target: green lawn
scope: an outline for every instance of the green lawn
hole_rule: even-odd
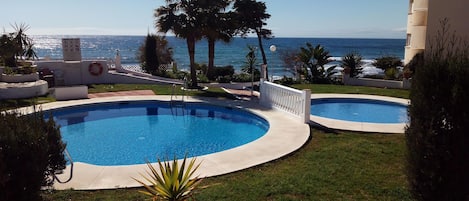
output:
[[[403,134],[393,135],[351,133],[353,132],[327,133],[316,129],[312,129],[312,138],[304,147],[287,157],[246,170],[218,177],[204,179],[201,184],[203,189],[196,191],[196,200],[250,200],[254,201],[261,200],[411,200],[404,171],[405,161],[405,143]],[[138,193],[136,189],[118,190],[88,191],[56,191],[52,193],[44,193],[45,198],[52,200],[88,200],[92,201],[119,200],[145,200],[146,197]]]
[[[409,90],[399,89],[388,89],[372,87],[356,86],[333,85],[321,84],[313,84],[315,85],[307,84],[298,84],[296,85],[292,85],[291,87],[299,89],[310,89],[312,93],[331,93],[354,94],[364,94],[377,95],[395,97],[400,98],[404,98],[409,99]]]
[[[411,200],[405,174],[405,138],[403,134],[369,134],[350,132],[329,133],[313,128],[311,128],[312,138],[299,150],[284,158],[245,170],[222,176],[204,179],[201,184],[202,188],[196,192],[196,200]],[[121,189],[117,190],[81,191],[68,190],[64,191],[43,192],[43,197],[47,200],[91,200],[95,201],[116,200],[149,200],[144,196],[137,192],[140,189]],[[313,93],[355,93],[384,95],[404,98],[408,98],[408,91],[402,90],[344,86],[338,85],[295,85],[294,88],[311,88]],[[157,94],[169,94],[171,89],[169,86],[140,85],[92,85],[89,93],[118,90],[152,89]],[[209,92],[198,92],[190,95],[216,96],[231,97],[220,90],[211,88]]]

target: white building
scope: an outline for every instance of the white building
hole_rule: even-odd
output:
[[[469,25],[466,20],[469,19],[469,0],[409,0],[409,10],[407,26],[407,40],[405,50],[405,62],[406,64],[417,54],[423,51],[430,46],[431,41],[435,38],[437,31],[441,29],[441,21],[448,18],[451,31],[455,31],[456,35],[464,38],[469,39]]]

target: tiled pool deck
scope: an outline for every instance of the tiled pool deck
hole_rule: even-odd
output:
[[[241,170],[268,162],[282,157],[300,148],[306,143],[310,136],[309,126],[303,123],[298,119],[283,112],[276,110],[260,107],[256,100],[250,101],[240,101],[210,98],[186,97],[186,101],[195,102],[205,102],[211,104],[242,108],[246,109],[266,119],[270,123],[270,128],[266,134],[257,140],[242,146],[216,153],[197,157],[197,161],[202,163],[197,174],[201,177],[207,177],[225,174]],[[135,187],[140,186],[132,177],[142,179],[141,174],[146,174],[147,168],[146,164],[119,166],[97,166],[78,162],[74,162],[73,179],[69,182],[65,184],[60,184],[56,182],[55,189],[68,189],[72,188],[78,190],[109,189]],[[41,105],[43,110],[76,105],[93,103],[123,101],[152,100],[169,101],[171,96],[158,96],[146,94],[137,96],[115,96],[109,94],[105,97],[80,100],[54,102]],[[70,169],[69,165],[64,172],[64,174],[57,176],[63,180],[69,177]]]

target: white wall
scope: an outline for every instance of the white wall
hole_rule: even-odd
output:
[[[411,85],[410,81],[406,79],[406,80],[402,81],[388,80],[373,79],[367,78],[352,78],[348,75],[344,74],[343,77],[343,81],[344,85],[361,86],[377,87],[382,88],[387,88],[404,89],[408,89],[412,86]]]
[[[56,85],[75,85],[88,84],[109,83],[108,67],[106,61],[102,60],[96,61],[67,61],[65,62],[60,60],[58,61],[39,61],[35,62],[35,63],[39,69],[47,68],[54,71],[54,75],[56,83]],[[100,75],[92,75],[89,71],[89,67],[92,62],[97,62],[102,65],[103,71]],[[59,79],[64,79],[61,81],[57,80]],[[63,84],[59,83],[63,81]]]

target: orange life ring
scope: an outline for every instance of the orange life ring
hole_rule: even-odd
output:
[[[89,73],[92,75],[97,76],[101,75],[103,71],[103,67],[100,63],[96,62],[92,62],[92,64],[91,62],[88,68]]]

